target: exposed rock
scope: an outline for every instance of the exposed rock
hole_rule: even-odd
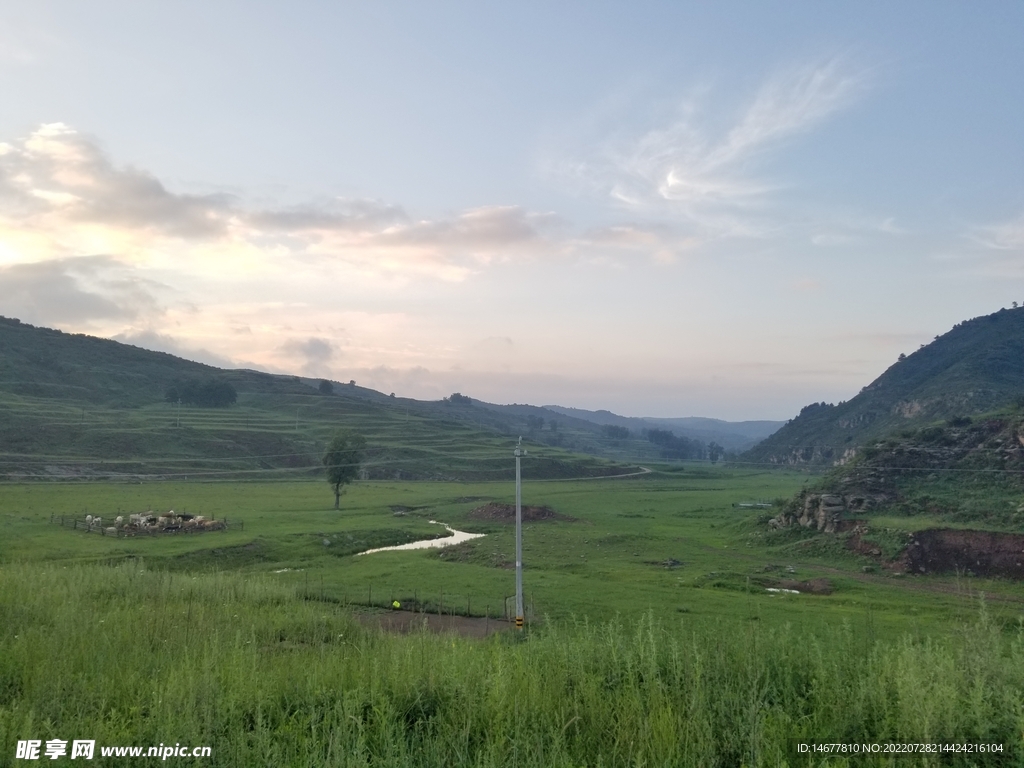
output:
[[[856,525],[857,521],[843,519],[846,512],[862,512],[876,507],[888,499],[885,495],[879,494],[840,495],[836,494],[803,494],[795,508],[791,506],[769,521],[769,526],[774,529],[788,527],[794,524],[828,533],[833,533],[844,530]],[[802,505],[798,504],[802,498]]]

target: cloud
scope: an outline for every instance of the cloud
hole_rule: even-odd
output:
[[[257,211],[247,217],[248,224],[256,228],[291,232],[328,231],[362,232],[377,231],[407,223],[410,219],[401,207],[377,201],[353,199],[339,199],[326,201],[318,205],[309,204],[278,210]]]
[[[330,364],[337,356],[337,349],[332,341],[318,337],[309,337],[305,339],[289,339],[281,345],[280,350],[287,356],[301,361],[302,371],[310,375],[330,374]]]
[[[1001,251],[1024,251],[1024,212],[1013,219],[982,227],[975,228],[971,235],[972,239],[990,249]]]
[[[144,170],[116,165],[92,139],[59,122],[41,126],[26,137],[0,145],[0,263],[80,256],[86,253],[106,253],[128,262],[158,264],[205,275],[270,270],[290,259],[347,265],[364,274],[427,277],[449,281],[462,281],[489,262],[510,255],[542,254],[557,249],[561,222],[555,214],[529,211],[518,206],[478,206],[433,219],[416,219],[398,205],[377,200],[343,198],[320,200],[292,207],[248,206],[240,197],[224,194],[186,194],[169,190],[159,179]]]
[[[556,226],[559,220],[552,214],[530,213],[517,206],[488,206],[468,210],[448,220],[418,222],[410,226],[398,228],[383,234],[385,241],[419,246],[426,245],[472,249],[490,250],[536,242],[541,239],[543,230]]]
[[[132,230],[144,230],[187,239],[212,237],[224,234],[230,212],[230,201],[225,195],[192,195],[171,193],[152,175],[131,167],[117,168],[94,142],[59,122],[42,126],[21,142],[0,145],[0,202],[7,211],[33,220],[40,226],[46,226],[56,218],[72,222],[107,225]]]
[[[123,265],[107,257],[95,256],[72,259],[64,259],[0,267],[0,313],[37,323],[87,323],[105,320],[128,320],[160,313],[160,307],[150,291],[154,284],[125,273]]]
[[[229,358],[215,353],[203,348],[193,347],[168,335],[151,330],[141,330],[122,333],[112,336],[114,340],[146,349],[170,354],[186,359],[220,368],[233,368],[237,367],[236,363]]]
[[[777,74],[766,82],[730,127],[715,130],[705,113],[706,92],[683,103],[672,121],[631,138],[607,143],[588,159],[574,159],[561,166],[563,174],[580,178],[618,204],[631,209],[681,215],[710,234],[762,235],[766,224],[749,219],[751,210],[763,205],[779,184],[754,175],[751,171],[757,160],[852,104],[865,87],[866,74],[851,70],[843,59],[836,58],[826,62]]]

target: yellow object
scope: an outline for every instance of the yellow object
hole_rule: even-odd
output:
[[[396,600],[392,603],[393,608],[398,609],[401,607],[400,602]]]

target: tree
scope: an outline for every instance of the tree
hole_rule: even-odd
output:
[[[175,403],[179,401],[186,405],[193,405],[203,407],[226,407],[237,402],[237,393],[234,387],[229,382],[222,380],[208,379],[203,381],[193,378],[178,382],[169,387],[165,393],[165,398],[167,402]]]
[[[629,431],[627,427],[612,425],[604,425],[601,430],[604,437],[613,441],[618,441],[626,439],[629,437]]]
[[[318,390],[321,394],[326,395],[332,395],[334,392],[333,384],[328,380],[321,380],[318,386]]]
[[[363,436],[348,430],[343,430],[335,434],[324,455],[322,460],[325,467],[328,481],[332,487],[335,495],[335,509],[339,509],[341,496],[344,486],[352,482],[358,476],[359,466],[362,460],[366,442]]]

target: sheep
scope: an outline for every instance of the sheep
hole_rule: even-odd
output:
[[[124,524],[123,523],[123,516],[119,515],[114,519],[115,526],[119,527]]]
[[[87,515],[86,514],[85,520],[87,524],[87,525],[91,525],[93,521],[93,517],[91,514]]]

